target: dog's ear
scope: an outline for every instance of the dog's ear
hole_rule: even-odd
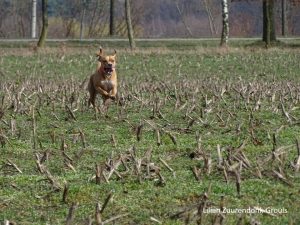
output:
[[[103,51],[101,46],[98,53],[96,53],[96,55],[97,57],[101,57],[103,55]]]
[[[114,55],[112,56],[116,56],[117,52],[114,48]]]

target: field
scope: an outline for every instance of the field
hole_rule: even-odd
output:
[[[216,42],[174,41],[157,43],[144,41],[138,44],[139,48],[132,52],[127,50],[124,42],[84,43],[53,43],[43,50],[36,51],[30,43],[2,43],[0,50],[0,148],[1,155],[0,176],[0,224],[7,220],[19,224],[102,224],[151,224],[300,224],[300,175],[300,51],[297,42],[268,49],[243,42],[236,42],[230,49],[219,49]],[[97,110],[87,106],[88,94],[85,88],[87,78],[96,68],[95,52],[101,44],[109,54],[115,47],[118,52],[117,65],[120,102],[111,104],[106,112],[98,95]],[[246,209],[257,210],[256,213],[206,213],[208,209]]]

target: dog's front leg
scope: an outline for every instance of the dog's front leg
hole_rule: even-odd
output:
[[[117,88],[118,87],[114,86],[111,92],[110,98],[115,99],[117,94]]]
[[[103,96],[109,96],[108,92],[103,89],[102,88],[98,86],[96,89],[98,93],[99,93]]]

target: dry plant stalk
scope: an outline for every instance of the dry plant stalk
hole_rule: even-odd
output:
[[[201,200],[198,206],[197,214],[197,216],[198,214],[197,225],[201,225],[203,220],[203,213],[204,211],[207,206],[208,197],[208,193],[205,192],[201,197]]]
[[[60,184],[52,175],[44,164],[42,164],[40,158],[38,154],[37,153],[35,154],[36,158],[36,164],[38,169],[40,173],[44,175],[48,180],[52,186],[55,191],[58,191],[62,189],[61,185]]]
[[[296,173],[299,172],[300,166],[300,144],[299,139],[296,139],[297,156],[297,159],[296,157],[294,168]]]
[[[217,146],[218,160],[218,165],[221,166],[223,165],[223,160],[221,152],[221,148],[219,144]]]
[[[65,106],[69,115],[70,115],[72,119],[76,121],[77,120],[75,115],[68,105]]]
[[[65,184],[64,187],[62,201],[63,203],[67,203],[67,198],[69,189],[69,185],[67,184]]]
[[[141,139],[142,129],[144,125],[142,122],[141,124],[137,126],[136,131],[137,142],[138,141],[142,140]]]
[[[126,214],[122,214],[111,217],[111,218],[106,220],[102,222],[103,225],[106,224],[108,224],[115,221],[116,220],[121,219],[119,218],[125,217],[129,215],[129,213],[124,213]]]
[[[36,133],[36,123],[35,114],[35,110],[34,106],[31,107],[32,115],[32,127],[33,143],[33,149],[36,149],[37,136]]]
[[[114,134],[111,135],[111,140],[113,144],[113,147],[116,148],[117,146],[117,141]]]
[[[102,170],[100,165],[98,164],[96,164],[95,167],[96,179],[95,180],[96,184],[100,184],[101,182],[101,178]]]
[[[110,201],[113,197],[113,191],[110,191],[105,200],[102,207],[101,208],[100,213],[102,214]]]
[[[7,165],[12,167],[17,171],[22,174],[24,172],[22,172],[20,168],[19,170],[19,167],[9,159],[7,159],[7,164],[6,162]]]
[[[217,214],[214,219],[213,225],[223,225],[224,223],[225,215],[222,213],[224,209],[224,196],[221,196],[220,205],[220,213]]]
[[[201,181],[201,169],[200,168],[198,169],[195,165],[192,169],[193,175],[194,173],[195,178],[197,181]]]
[[[86,148],[87,146],[86,142],[85,135],[81,129],[79,131],[80,135],[83,148]]]
[[[173,177],[176,177],[176,174],[174,170],[161,158],[159,158],[159,159],[168,170],[173,173]]]
[[[281,100],[281,108],[284,115],[287,119],[290,124],[292,123],[292,119],[291,119],[289,114],[285,109],[282,99]]]
[[[161,144],[161,138],[159,129],[156,129],[156,134],[157,142],[157,146],[160,146]]]
[[[102,225],[102,221],[101,208],[99,201],[96,205],[95,212],[95,219],[96,225]]]
[[[75,215],[75,211],[77,208],[79,204],[76,202],[77,203],[72,203],[71,207],[69,209],[68,215],[66,221],[66,225],[72,225],[73,223],[73,222]]]
[[[235,169],[234,173],[236,180],[236,187],[239,198],[241,195],[241,178],[240,171],[236,170]]]
[[[164,186],[166,183],[165,179],[160,172],[158,172],[159,180],[159,184],[158,182],[159,186]]]
[[[166,132],[167,134],[170,138],[174,145],[177,145],[177,141],[175,136],[171,133],[170,132]]]

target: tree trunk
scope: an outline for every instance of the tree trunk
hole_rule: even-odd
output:
[[[114,36],[115,34],[115,12],[114,14],[115,9],[114,11],[115,5],[115,0],[110,0],[110,36]]]
[[[86,9],[86,0],[83,0],[83,2],[82,6],[83,6],[81,18],[80,25],[80,40],[82,40],[84,35],[84,24]]]
[[[208,4],[207,0],[203,0],[204,4],[205,10],[207,14],[210,28],[211,36],[214,37],[217,33],[215,25],[213,15],[212,17],[210,6]]]
[[[47,36],[48,26],[48,0],[42,0],[42,21],[43,23],[42,30],[37,46],[39,47],[43,47],[45,45],[45,41]]]
[[[288,35],[286,33],[287,30],[286,25],[286,17],[287,19],[286,14],[287,2],[286,0],[282,0],[282,22],[281,20],[282,24],[282,36],[286,37],[284,36]]]
[[[36,38],[36,22],[37,16],[36,18],[37,6],[37,0],[32,0],[32,11],[31,26],[31,38],[34,38],[32,39]]]
[[[178,2],[176,2],[176,6],[178,13],[179,14],[184,26],[188,32],[189,37],[192,37],[193,35],[190,28],[189,27],[186,22],[183,15],[182,14],[182,13],[179,7]]]
[[[268,8],[269,8],[269,0],[263,0],[263,40],[268,48],[269,44],[270,46],[270,16]]]
[[[228,4],[227,0],[222,0],[222,30],[221,41],[220,45],[223,46],[227,46],[228,42],[229,32],[229,26],[228,9]]]
[[[270,41],[273,42],[271,41],[276,41],[276,37],[275,30],[276,29],[275,24],[275,15],[274,10],[275,12],[274,7],[274,0],[269,0],[269,8],[270,24]]]
[[[131,49],[134,49],[136,47],[135,42],[133,35],[133,29],[131,19],[131,13],[130,0],[125,0],[125,11],[127,27],[128,37]]]
[[[274,12],[274,0],[263,0],[263,40],[266,44],[267,48],[269,46],[272,41],[276,41],[275,25]]]

